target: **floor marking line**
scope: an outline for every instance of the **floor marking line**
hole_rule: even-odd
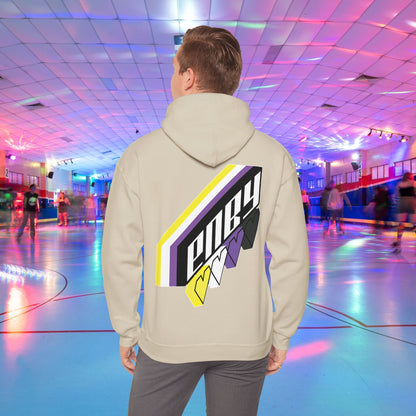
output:
[[[308,301],[307,303],[311,305],[312,305],[326,309],[341,315],[346,317],[357,323],[362,326],[367,327],[367,325],[360,321],[350,316],[335,309],[331,308],[318,304],[311,302]]]

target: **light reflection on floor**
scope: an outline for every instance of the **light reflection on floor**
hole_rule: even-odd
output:
[[[386,415],[414,415],[416,404],[414,385],[416,369],[416,235],[407,231],[403,237],[403,251],[393,255],[391,245],[395,232],[387,229],[377,236],[367,226],[347,225],[345,235],[338,235],[333,231],[324,236],[321,223],[311,223],[309,227],[311,274],[308,302],[300,328],[292,341],[287,360],[279,374],[267,377],[259,408],[259,415]],[[95,227],[72,226],[60,230],[54,225],[40,225],[34,245],[26,235],[19,246],[5,231],[0,231],[0,413],[5,416],[36,415],[125,415],[131,379],[118,362],[118,339],[111,329],[102,288],[100,258],[102,227],[100,223]],[[204,415],[204,386],[200,382],[183,415]],[[271,260],[266,252],[266,264]]]

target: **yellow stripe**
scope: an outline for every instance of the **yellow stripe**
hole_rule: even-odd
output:
[[[164,233],[157,246],[157,259],[156,280],[156,284],[160,287],[161,279],[161,257],[162,247],[175,231],[198,206],[209,193],[231,172],[237,165],[227,165],[204,189],[194,200],[167,231]]]

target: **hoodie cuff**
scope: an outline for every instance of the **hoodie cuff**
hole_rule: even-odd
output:
[[[120,346],[126,347],[130,347],[136,345],[138,345],[140,331],[140,329],[134,337],[128,336],[121,336],[120,334]]]
[[[289,344],[290,338],[287,337],[277,333],[274,333],[273,336],[273,341],[272,343],[275,348],[279,350],[283,350],[287,351],[289,348]]]

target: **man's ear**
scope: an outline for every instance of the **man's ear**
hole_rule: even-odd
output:
[[[186,93],[189,93],[193,91],[193,89],[196,89],[196,78],[195,73],[192,68],[187,68],[187,69],[183,74],[183,88]]]

